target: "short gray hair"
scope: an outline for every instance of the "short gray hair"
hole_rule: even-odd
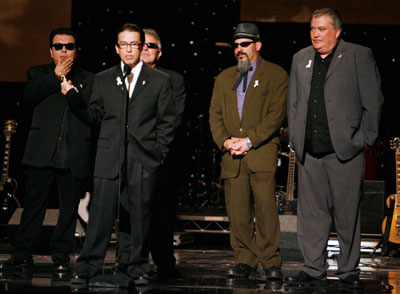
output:
[[[158,48],[161,52],[161,40],[159,36],[155,30],[150,28],[144,28],[143,30],[146,36],[146,34],[147,34],[152,36],[156,38],[158,47]]]
[[[318,18],[324,15],[329,15],[332,21],[332,24],[335,29],[341,29],[342,31],[342,22],[341,17],[339,13],[336,9],[330,8],[322,8],[315,10],[312,14],[312,19],[314,18]]]

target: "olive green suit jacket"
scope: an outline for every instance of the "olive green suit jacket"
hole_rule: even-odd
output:
[[[238,73],[236,65],[228,68],[219,74],[216,79],[209,112],[211,133],[216,144],[222,151],[222,161],[221,178],[231,178],[238,175],[241,158],[246,157],[247,164],[252,172],[275,172],[277,165],[277,152],[279,141],[279,130],[286,117],[286,94],[288,82],[288,76],[285,70],[279,66],[260,58],[256,70],[250,82],[244,101],[241,120],[239,116],[237,101],[237,91],[231,89],[238,78]],[[245,156],[232,156],[223,146],[225,140],[231,137],[249,138],[253,147]]]

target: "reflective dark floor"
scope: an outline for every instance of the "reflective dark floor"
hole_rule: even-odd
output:
[[[335,258],[337,247],[330,240],[329,259],[328,286],[322,287],[289,287],[285,282],[281,283],[266,282],[263,270],[259,268],[259,275],[252,279],[230,279],[227,275],[227,271],[233,264],[233,255],[226,237],[223,238],[204,234],[200,243],[196,241],[176,248],[177,268],[179,272],[177,276],[171,279],[159,280],[155,274],[152,276],[150,285],[143,287],[133,287],[129,289],[103,288],[90,287],[85,289],[74,289],[69,282],[71,273],[57,274],[52,270],[51,257],[44,252],[34,255],[34,269],[29,272],[0,272],[0,293],[153,293],[216,293],[220,294],[231,293],[239,294],[262,293],[394,293],[400,293],[400,257],[382,257],[379,252],[371,254],[373,247],[377,242],[362,242],[367,250],[362,250],[362,257],[360,263],[361,273],[360,277],[364,282],[365,288],[361,290],[353,290],[344,288],[334,276],[336,265]],[[282,249],[283,259],[283,272],[286,277],[297,273],[302,267],[302,257],[297,249]],[[115,253],[114,245],[110,244],[105,260],[104,273],[108,274],[114,262]],[[11,249],[7,241],[3,239],[0,245],[0,260],[6,260],[10,255]],[[77,253],[71,256],[71,268],[81,249],[78,243]],[[214,243],[217,238],[221,239],[219,243]]]

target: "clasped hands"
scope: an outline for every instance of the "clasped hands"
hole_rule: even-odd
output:
[[[231,155],[245,155],[249,151],[249,147],[247,145],[246,138],[241,138],[231,137],[225,141],[223,145],[225,148],[225,149],[229,151]]]

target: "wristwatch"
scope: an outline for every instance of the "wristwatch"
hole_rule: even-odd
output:
[[[252,144],[249,138],[250,137],[246,137],[246,140],[247,146],[250,150],[252,148]]]

